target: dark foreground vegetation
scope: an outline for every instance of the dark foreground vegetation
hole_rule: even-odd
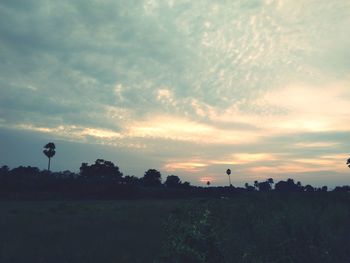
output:
[[[262,182],[255,181],[252,185],[246,183],[244,188],[231,186],[223,187],[203,187],[193,186],[188,182],[182,182],[178,176],[174,175],[168,175],[163,183],[161,173],[155,169],[150,169],[145,172],[144,176],[140,178],[135,176],[124,175],[114,163],[100,159],[97,159],[94,164],[82,163],[78,174],[69,171],[57,172],[51,172],[48,170],[40,170],[35,167],[19,167],[11,169],[7,166],[0,167],[0,199],[13,200],[40,200],[85,199],[112,199],[155,198],[173,198],[196,197],[229,197],[237,193],[258,191],[261,192],[306,192],[310,193],[317,192],[328,192],[327,186],[317,188],[310,185],[303,186],[300,182],[296,182],[292,179],[275,183],[272,177]],[[341,186],[334,189],[335,192],[350,192],[350,186]]]
[[[332,192],[299,193],[254,192],[250,193],[238,193],[230,198],[215,198],[124,200],[104,201],[0,201],[0,262],[28,262],[77,263],[102,262],[106,263],[119,262],[247,262],[255,263],[294,262],[311,262],[350,263],[350,196],[346,193]]]
[[[196,187],[187,182],[182,182],[177,175],[169,175],[162,183],[162,175],[156,169],[149,169],[141,178],[122,174],[117,165],[99,158],[94,164],[83,163],[78,174],[69,171],[57,172],[49,172],[50,162],[47,170],[42,171],[35,167],[19,167],[11,169],[6,166],[0,167],[0,262],[9,263],[32,262],[38,263],[141,262],[170,263],[224,263],[228,262],[247,263],[313,263],[328,262],[350,263],[350,186],[337,187],[329,192],[326,186],[319,188],[302,184],[291,179],[275,183],[271,178],[261,182],[256,181],[251,185],[247,183],[243,189],[231,186],[223,187]],[[47,155],[53,157],[53,152],[49,149]]]

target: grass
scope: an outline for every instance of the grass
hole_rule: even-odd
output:
[[[158,252],[165,234],[161,226],[168,216],[174,203],[179,202],[150,200],[152,201],[96,201],[74,202],[0,202],[0,262],[61,262],[151,262]]]
[[[266,194],[268,195],[253,195],[241,197],[234,202],[227,201],[208,205],[213,214],[213,223],[219,236],[225,257],[230,262],[298,262],[350,262],[349,246],[350,242],[350,203],[349,195],[345,200],[326,194],[304,195],[300,194],[288,195]]]
[[[153,200],[109,201],[76,201],[68,202],[50,201],[34,202],[4,201],[0,202],[0,262],[6,263],[29,262],[58,262],[63,263],[78,262],[186,262],[209,262],[213,255],[224,262],[296,262],[335,262],[346,263],[350,262],[350,196],[346,194],[324,193],[307,194],[248,193],[239,195],[231,199]]]

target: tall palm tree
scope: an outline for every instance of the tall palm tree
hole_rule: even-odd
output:
[[[231,172],[230,168],[229,170],[228,168],[226,172],[229,178],[229,186],[232,187],[231,180],[231,176],[230,178]]]
[[[55,154],[56,153],[55,148],[56,148],[54,143],[52,142],[48,142],[50,143],[47,143],[44,147],[43,153],[47,156],[49,160],[48,165],[48,171],[50,171],[50,161],[51,159]]]

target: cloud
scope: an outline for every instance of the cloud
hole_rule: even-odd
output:
[[[191,172],[189,173],[204,171],[204,168],[208,166],[208,164],[197,162],[190,162],[187,161],[183,162],[174,162],[166,164],[164,168],[166,171],[170,172],[182,170],[186,172]]]
[[[242,178],[251,176],[250,172],[268,172],[274,165],[282,173],[325,170],[326,166],[313,167],[299,160],[309,160],[317,165],[325,154],[345,153],[348,146],[350,95],[349,91],[350,77],[349,51],[350,37],[348,33],[350,2],[343,0],[334,2],[273,0],[207,1],[172,0],[118,1],[67,1],[28,0],[24,1],[3,1],[0,5],[0,128],[46,134],[59,139],[97,145],[108,145],[148,153],[153,163],[172,171],[204,173],[220,183],[216,170],[232,164],[237,166]],[[296,161],[290,165],[284,162],[287,157]],[[334,166],[334,173],[339,172],[338,166]]]

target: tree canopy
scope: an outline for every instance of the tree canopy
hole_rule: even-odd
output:
[[[143,178],[142,177],[143,185],[146,186],[160,186],[161,184],[161,174],[158,170],[154,169],[150,169],[146,171]]]
[[[118,166],[116,166],[113,162],[104,160],[102,159],[97,159],[94,164],[90,165],[87,163],[82,163],[81,167],[80,168],[80,175],[86,178],[92,178],[96,179],[100,178],[117,181],[121,181],[123,175],[120,171]]]
[[[167,177],[165,183],[164,183],[167,187],[172,188],[178,187],[181,186],[181,181],[179,177],[175,175],[170,175],[168,176]]]

